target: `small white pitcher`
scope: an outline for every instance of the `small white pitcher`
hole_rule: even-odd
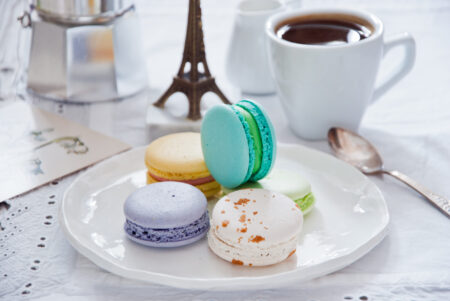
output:
[[[235,18],[233,31],[228,50],[226,70],[229,79],[231,83],[240,88],[242,93],[255,94],[267,94],[274,93],[276,89],[269,67],[268,56],[266,47],[265,24],[269,16],[270,16],[285,9],[285,5],[281,2],[277,0],[244,0],[239,3]]]

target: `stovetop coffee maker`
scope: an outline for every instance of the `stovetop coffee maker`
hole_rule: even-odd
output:
[[[30,11],[25,13],[20,19],[22,25],[32,27],[32,37],[29,60],[27,86],[27,90],[44,97],[59,100],[75,102],[91,102],[118,99],[137,93],[147,87],[147,80],[145,63],[141,41],[139,21],[131,1],[123,0],[33,0]]]

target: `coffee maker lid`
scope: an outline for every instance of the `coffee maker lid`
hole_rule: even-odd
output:
[[[117,17],[122,15],[128,11],[134,8],[132,0],[66,0],[62,1],[48,0],[33,0],[33,5],[41,18],[52,22],[77,25],[105,23],[110,22]]]

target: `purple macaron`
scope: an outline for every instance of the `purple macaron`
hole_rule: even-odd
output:
[[[202,238],[206,234],[209,229],[209,217],[207,209],[207,200],[203,193],[198,189],[191,185],[179,182],[159,182],[142,187],[131,194],[126,200],[124,206],[124,211],[126,219],[124,229],[128,237],[135,242],[148,246],[157,247],[176,247],[186,245],[194,242]]]

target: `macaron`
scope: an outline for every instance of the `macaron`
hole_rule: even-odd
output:
[[[147,167],[147,184],[168,181],[174,181],[186,183],[195,186],[203,192],[206,197],[210,197],[218,193],[221,189],[220,185],[211,175],[204,161],[201,145],[201,138],[199,133],[188,132],[180,133],[167,135],[159,138],[154,141],[147,147],[145,157],[145,163]]]
[[[298,237],[303,225],[303,215],[301,211],[291,199],[283,194],[265,189],[245,189],[233,192],[220,199],[213,210],[211,222],[211,228],[208,234],[208,243],[211,250],[218,256],[225,260],[238,265],[255,266],[264,266],[279,263],[292,255],[296,252]]]
[[[211,108],[205,115],[201,128],[201,140],[203,153],[207,167],[216,181],[225,187],[232,188],[239,186],[248,181],[257,181],[265,177],[270,171],[274,163],[276,155],[276,141],[275,132],[268,116],[263,107],[255,102],[248,100],[243,100],[233,105],[218,105]]]
[[[261,188],[279,192],[291,198],[301,209],[304,215],[308,214],[314,207],[315,203],[315,197],[311,190],[311,184],[306,179],[296,172],[288,170],[275,168],[264,178],[256,182],[248,182],[236,188],[232,189],[224,187],[222,191],[225,195],[240,189],[253,188]]]
[[[178,182],[161,182],[142,187],[131,194],[126,200],[124,204],[124,212],[126,219],[124,226],[125,232],[130,239],[140,244],[153,247],[176,247],[186,245],[194,242],[204,237],[209,228],[209,216],[207,210],[207,200],[203,193],[198,189],[191,185]]]

